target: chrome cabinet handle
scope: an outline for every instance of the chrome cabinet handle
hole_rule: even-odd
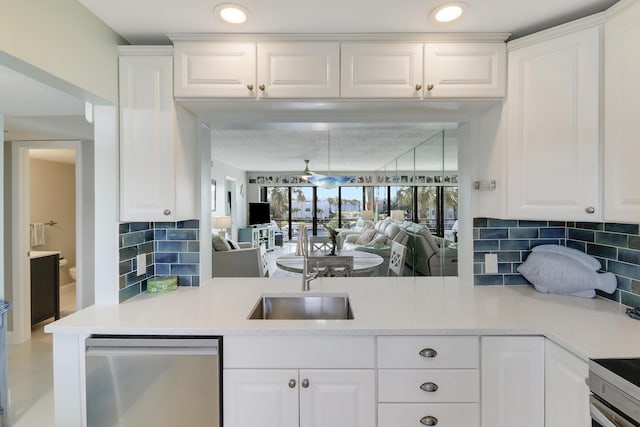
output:
[[[595,212],[595,208],[591,206],[590,206],[585,209],[586,213],[591,214],[593,214]]]
[[[253,91],[254,87],[253,84],[247,84],[247,86],[246,86],[249,91]]]
[[[438,424],[438,420],[436,417],[430,416],[426,416],[420,419],[420,423],[426,426],[434,426]]]
[[[295,379],[291,379],[288,384],[289,388],[293,388],[292,389],[296,387],[296,383],[297,384]]]
[[[263,91],[264,91],[266,87],[265,86],[264,84],[260,84],[259,87],[260,90]]]
[[[167,209],[166,208],[163,212],[163,213],[165,216],[169,216],[171,214],[171,210]]]
[[[416,84],[415,86],[415,90],[418,91],[420,91],[422,89],[422,85],[420,84]]]
[[[427,358],[433,358],[437,356],[437,351],[433,349],[429,348],[424,348],[426,349],[422,349],[419,353],[420,356]]]
[[[308,388],[310,384],[309,380],[307,379],[303,379],[302,383],[301,384],[303,388]]]
[[[432,382],[424,382],[420,387],[420,389],[426,392],[435,392],[439,389],[438,385]]]

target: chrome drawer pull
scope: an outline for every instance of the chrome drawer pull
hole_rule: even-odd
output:
[[[435,392],[439,389],[438,385],[432,382],[425,382],[427,383],[423,383],[420,387],[420,389],[426,392]]]
[[[437,425],[438,421],[439,420],[435,417],[431,416],[426,416],[420,419],[420,423],[426,426],[433,426]]]
[[[296,387],[296,381],[295,379],[291,379],[288,384],[289,388],[293,388],[292,389]]]
[[[433,358],[437,356],[437,351],[433,349],[429,348],[424,348],[426,349],[422,349],[419,353],[420,356],[427,358]]]

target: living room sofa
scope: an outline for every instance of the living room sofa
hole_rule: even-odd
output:
[[[341,230],[337,235],[336,242],[339,249],[343,248],[343,245],[346,238],[351,235],[360,235],[364,230],[368,229],[373,228],[373,220],[366,220],[359,218],[354,224],[351,228]]]
[[[376,221],[372,228],[368,228],[360,233],[347,235],[343,243],[342,249],[347,250],[359,250],[366,246],[390,246],[392,240],[404,245],[407,243],[407,233],[403,230],[395,223],[388,219]]]

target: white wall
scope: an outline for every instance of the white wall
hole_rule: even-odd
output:
[[[117,44],[127,44],[115,33],[76,0],[57,0],[53,1],[31,0],[0,0],[0,62],[22,73],[76,96],[82,97],[99,104],[100,99],[116,104],[117,99],[118,54]]]
[[[216,209],[211,216],[224,216],[225,212],[226,194],[225,185],[227,178],[232,178],[236,180],[235,196],[236,204],[235,208],[232,213],[232,220],[233,224],[231,236],[235,240],[237,240],[237,232],[238,228],[246,227],[247,221],[247,211],[248,201],[256,201],[255,199],[251,199],[247,193],[247,184],[246,175],[244,171],[224,163],[217,161],[213,161],[212,178],[216,180]],[[241,195],[240,188],[241,184],[245,190],[245,194]]]

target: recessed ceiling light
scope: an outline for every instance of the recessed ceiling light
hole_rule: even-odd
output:
[[[229,3],[224,3],[215,7],[214,11],[217,17],[218,17],[227,23],[236,24],[240,24],[244,23],[248,20],[250,15],[248,10],[240,5]]]
[[[430,17],[434,22],[441,23],[449,23],[459,19],[464,15],[469,8],[467,4],[459,2],[455,2],[451,3],[442,4],[431,11]]]

